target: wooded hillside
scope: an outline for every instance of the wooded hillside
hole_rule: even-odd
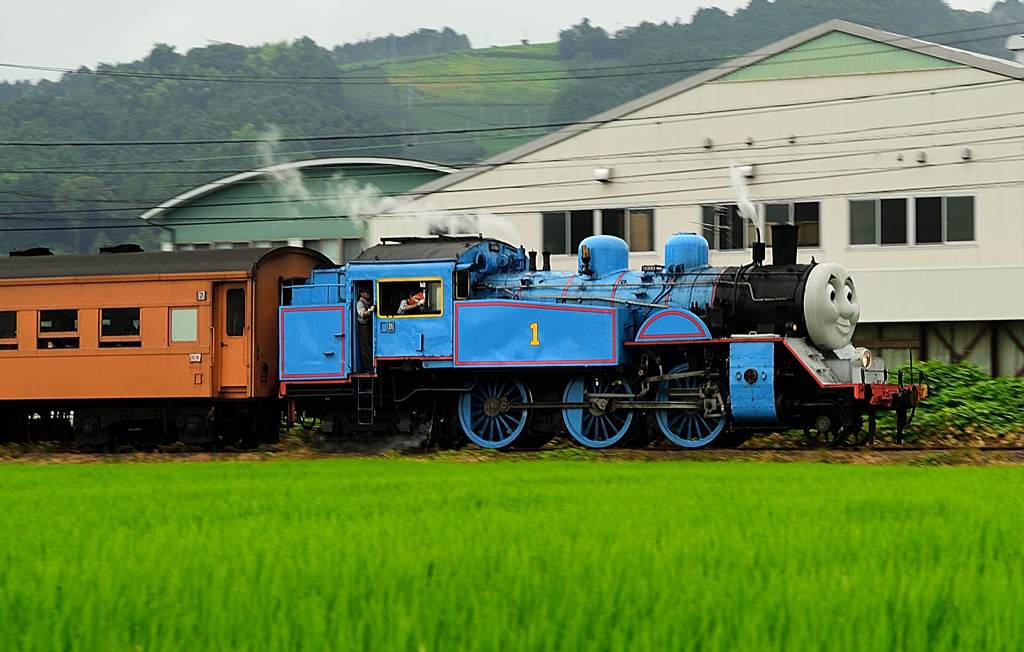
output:
[[[833,17],[1004,58],[1006,36],[1024,31],[1024,4],[1019,0],[1001,0],[988,12],[958,11],[937,0],[753,0],[732,15],[716,8],[700,9],[689,23],[643,23],[611,34],[585,20],[561,32],[558,43],[470,50],[468,38],[452,30],[420,30],[404,37],[388,36],[327,50],[308,39],[250,47],[222,43],[181,53],[166,45],[157,45],[145,60],[66,73],[59,81],[0,83],[0,253],[19,246],[47,245],[58,251],[95,251],[100,244],[133,240],[155,247],[159,234],[136,227],[141,212],[198,184],[270,162],[339,155],[384,155],[454,164],[471,163],[523,143],[567,123],[578,121]]]

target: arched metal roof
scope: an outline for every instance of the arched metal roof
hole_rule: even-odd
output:
[[[455,172],[454,168],[421,161],[383,157],[332,157],[286,162],[228,176],[195,188],[163,202],[157,206],[144,212],[140,217],[144,220],[151,220],[195,200],[232,185],[261,176],[291,170],[353,166],[381,166],[410,168],[448,174]]]

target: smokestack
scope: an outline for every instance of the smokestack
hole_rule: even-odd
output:
[[[529,251],[529,272],[537,272],[537,251]]]
[[[773,257],[772,264],[777,266],[792,265],[796,263],[797,256],[798,238],[799,227],[795,225],[781,224],[774,224],[771,226],[772,238],[772,251]]]
[[[542,271],[551,271],[551,251],[542,251]]]

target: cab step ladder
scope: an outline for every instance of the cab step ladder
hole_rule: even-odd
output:
[[[367,377],[357,377],[357,420],[359,425],[373,425],[374,421],[374,407],[373,403],[374,397],[375,377],[371,376]]]

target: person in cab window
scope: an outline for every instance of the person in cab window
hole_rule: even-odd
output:
[[[424,293],[418,288],[414,288],[410,290],[408,299],[403,299],[400,304],[398,310],[399,315],[418,312],[422,311],[426,301]]]
[[[358,336],[359,350],[364,372],[372,372],[373,368],[372,339],[373,332],[372,317],[375,307],[372,302],[371,291],[368,287],[361,287],[358,292],[359,296],[356,306],[356,314],[358,329]]]

